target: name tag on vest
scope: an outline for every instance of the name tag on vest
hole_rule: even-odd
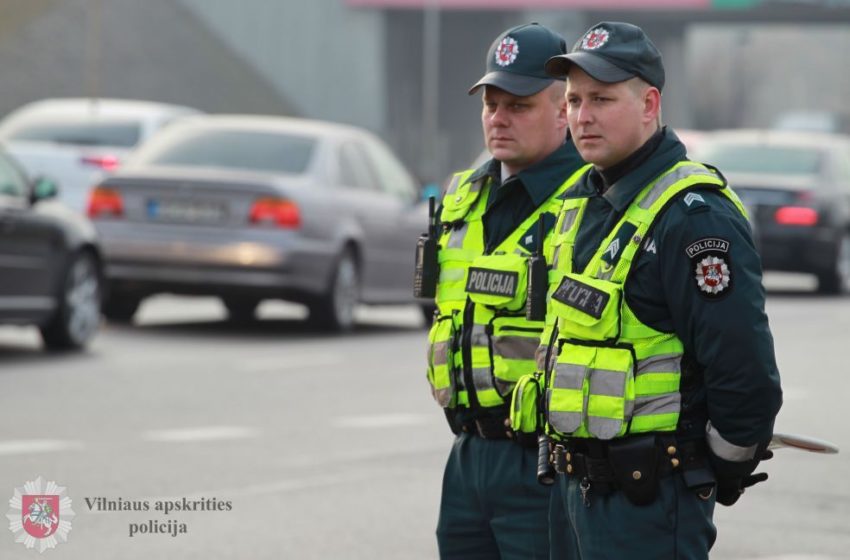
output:
[[[603,291],[569,277],[565,277],[557,289],[553,292],[552,297],[563,304],[583,312],[597,319],[600,319],[607,303],[611,296]]]
[[[517,272],[503,271],[489,269],[470,267],[469,270],[466,291],[469,293],[475,293],[498,296],[514,297],[519,274]]]

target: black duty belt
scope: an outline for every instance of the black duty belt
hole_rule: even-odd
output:
[[[508,439],[515,439],[514,433],[509,426],[507,417],[495,416],[466,421],[460,425],[461,432],[471,433],[485,439],[501,440]]]

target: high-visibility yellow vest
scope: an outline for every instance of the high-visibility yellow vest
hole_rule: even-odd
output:
[[[549,212],[555,217],[562,204],[561,196],[588,168],[583,167],[566,180],[558,189],[489,254],[485,254],[483,218],[491,186],[489,176],[473,182],[469,180],[475,170],[468,170],[455,175],[442,201],[441,221],[444,228],[439,241],[438,258],[440,270],[436,294],[437,312],[429,336],[427,377],[436,401],[445,408],[477,406],[483,408],[498,407],[509,401],[514,384],[522,375],[536,371],[535,352],[538,348],[543,322],[525,320],[525,307],[529,251],[521,245],[521,237],[533,229],[542,214]],[[544,250],[552,237],[551,232],[544,241]]]
[[[653,223],[674,197],[691,188],[716,187],[746,215],[741,202],[718,174],[698,163],[680,161],[642,190],[581,272],[573,271],[573,254],[578,231],[589,198],[566,199],[560,214],[552,243],[553,255],[548,316],[557,330],[553,341],[544,340],[548,358],[545,368],[545,431],[556,439],[571,437],[595,438],[606,440],[629,434],[676,430],[681,408],[680,380],[683,344],[675,334],[657,331],[639,320],[624,297],[624,285],[643,241]]]

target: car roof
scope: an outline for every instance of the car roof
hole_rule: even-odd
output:
[[[53,98],[33,102],[23,106],[10,113],[9,117],[15,119],[48,116],[54,115],[58,116],[71,117],[83,116],[87,114],[98,117],[148,117],[152,115],[187,114],[200,113],[197,109],[185,106],[151,101],[108,98]]]
[[[371,135],[368,131],[354,126],[320,120],[281,116],[238,114],[230,114],[208,115],[204,114],[190,117],[182,120],[174,126],[185,127],[204,127],[220,129],[248,130],[257,131],[298,133],[324,137],[335,137],[342,134],[349,135]]]
[[[700,144],[713,145],[721,143],[731,143],[795,147],[812,147],[827,150],[838,143],[847,143],[850,139],[847,135],[822,132],[811,132],[765,129],[736,129],[732,130],[719,130],[712,133],[702,140]]]

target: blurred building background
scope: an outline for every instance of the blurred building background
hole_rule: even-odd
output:
[[[183,104],[212,112],[285,114],[361,125],[380,134],[423,181],[440,180],[447,172],[464,166],[483,148],[478,117],[479,99],[466,96],[466,90],[483,73],[486,48],[500,30],[525,21],[539,21],[559,30],[571,44],[589,25],[605,18],[631,21],[644,27],[662,51],[668,71],[663,118],[671,126],[702,129],[769,125],[778,114],[791,109],[814,109],[846,112],[850,95],[850,0],[382,0],[145,0],[0,0],[0,116],[29,101],[46,97],[89,95],[146,99]]]

